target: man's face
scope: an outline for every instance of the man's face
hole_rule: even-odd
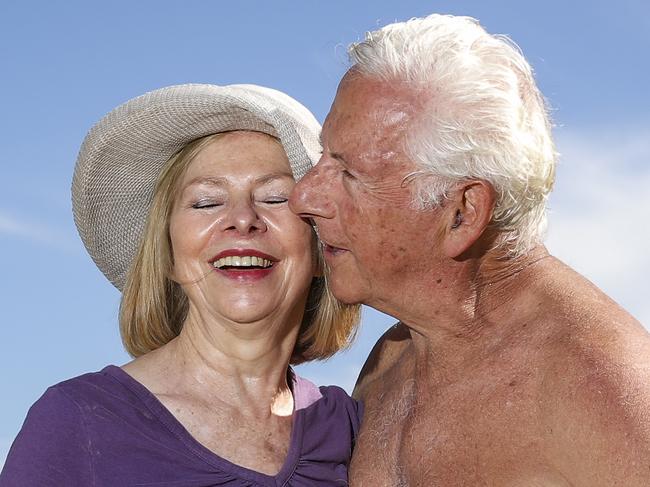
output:
[[[405,134],[421,102],[416,93],[394,84],[374,80],[349,72],[343,79],[322,130],[323,155],[315,168],[295,187],[290,200],[292,210],[302,216],[313,218],[319,229],[319,235],[324,245],[324,255],[331,272],[330,281],[334,294],[344,302],[355,303],[362,302],[388,312],[405,299],[403,283],[411,283],[423,276],[430,269],[436,255],[436,238],[441,224],[435,210],[417,211],[412,205],[414,185],[406,177],[418,168],[404,153]]]

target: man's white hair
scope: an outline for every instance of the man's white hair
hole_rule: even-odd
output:
[[[367,76],[391,82],[405,82],[423,94],[425,106],[417,116],[405,145],[406,154],[422,168],[413,174],[417,187],[417,203],[420,208],[441,203],[445,194],[458,180],[479,179],[489,182],[498,194],[491,226],[499,231],[497,245],[512,255],[520,255],[542,241],[546,226],[546,200],[553,186],[556,160],[557,156],[551,135],[551,128],[543,97],[536,86],[530,66],[516,45],[506,37],[489,35],[474,18],[434,15],[388,25],[376,31],[367,33],[364,41],[352,44],[348,52],[355,71]]]

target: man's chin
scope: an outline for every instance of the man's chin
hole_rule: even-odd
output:
[[[353,305],[356,304],[363,304],[363,293],[359,285],[351,279],[342,277],[337,279],[336,273],[332,272],[329,277],[329,286],[332,293],[338,300],[345,304]]]

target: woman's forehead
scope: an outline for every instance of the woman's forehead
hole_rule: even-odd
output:
[[[276,178],[281,175],[286,175],[292,178],[289,162],[286,153],[278,140],[264,133],[239,131],[225,133],[202,148],[190,163],[185,174],[185,185],[199,178],[212,179],[219,183],[230,175],[243,176],[247,175],[253,178]]]

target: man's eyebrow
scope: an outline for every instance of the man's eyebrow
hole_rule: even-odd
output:
[[[329,155],[333,158],[340,162],[346,166],[348,165],[346,158],[343,155],[343,154],[336,152],[330,152]]]
[[[322,132],[321,132],[318,139],[320,145],[322,149],[322,153],[326,153],[331,157],[345,164],[347,164],[347,162],[345,158],[341,153],[337,152],[333,152],[325,149],[325,145],[324,145],[322,136]]]
[[[341,153],[335,152],[330,151],[325,149],[325,147],[323,143],[322,135],[319,135],[319,142],[322,149],[322,153],[326,153],[331,157],[347,165],[347,162],[345,158]]]

